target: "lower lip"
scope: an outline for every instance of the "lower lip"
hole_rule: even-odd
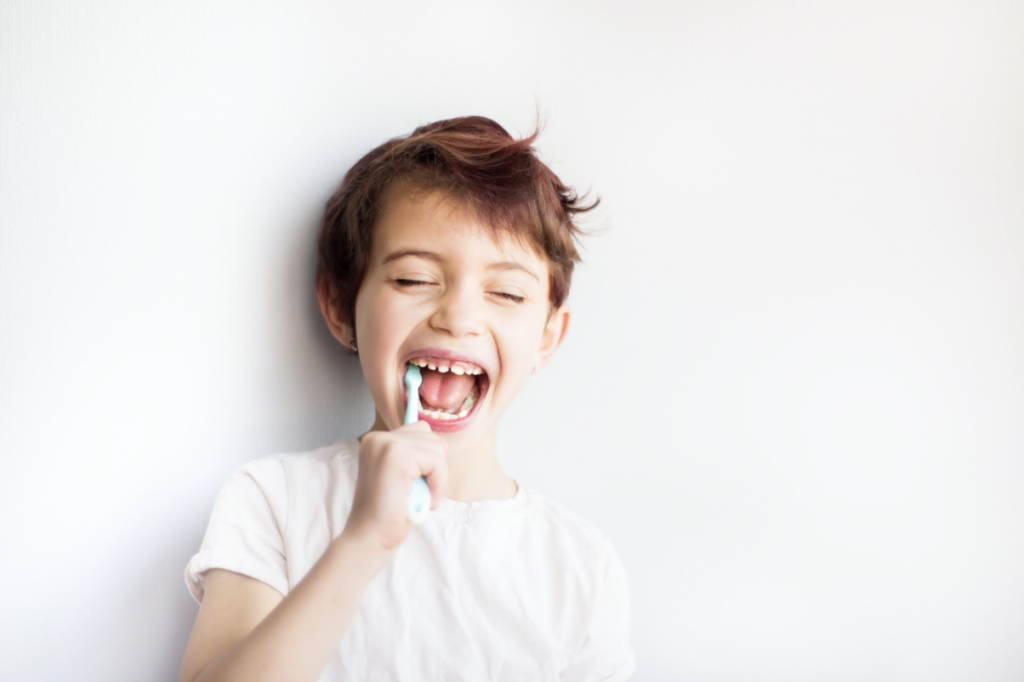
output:
[[[477,413],[489,388],[489,382],[481,387],[481,393],[474,406],[466,416],[458,419],[440,420],[432,418],[426,414],[421,410],[418,415],[418,419],[429,424],[432,432],[439,433],[450,433],[459,431],[467,428]],[[406,389],[404,396],[407,405],[408,397]]]

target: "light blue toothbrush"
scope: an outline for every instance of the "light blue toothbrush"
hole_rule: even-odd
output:
[[[425,478],[421,476],[413,481],[407,506],[407,518],[413,523],[418,524],[425,520],[429,512],[431,500],[430,491]],[[404,424],[409,424],[418,421],[420,403],[418,390],[422,383],[422,375],[418,366],[410,364],[405,375],[405,382],[407,390],[407,406]]]

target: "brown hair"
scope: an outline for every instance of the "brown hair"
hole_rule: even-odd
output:
[[[340,186],[327,203],[318,241],[317,285],[330,284],[331,304],[353,320],[356,297],[367,268],[375,224],[380,214],[384,191],[398,179],[411,182],[415,188],[443,191],[473,210],[492,229],[528,244],[548,260],[550,275],[550,301],[557,309],[568,295],[574,264],[580,260],[575,243],[583,233],[573,221],[574,215],[594,209],[599,202],[584,203],[583,198],[565,184],[538,158],[532,146],[539,132],[518,140],[490,118],[475,116],[440,121],[416,128],[411,135],[391,139],[363,156],[346,174]]]

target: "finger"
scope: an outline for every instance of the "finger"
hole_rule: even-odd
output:
[[[436,435],[428,448],[424,448],[417,459],[420,467],[420,473],[426,480],[431,493],[431,509],[437,509],[446,488],[448,478],[447,441]]]
[[[400,426],[393,430],[392,432],[432,432],[429,423],[425,421],[418,421]]]
[[[428,473],[425,476],[431,495],[431,509],[433,510],[438,508],[447,484],[448,477],[447,460],[442,458],[435,467]]]
[[[427,449],[446,457],[448,449],[448,441],[439,435],[432,432],[429,425],[423,422],[418,422],[402,426],[390,433],[398,437],[400,441],[408,445],[413,445],[418,448]]]
[[[431,493],[432,509],[437,507],[444,492],[448,478],[447,451],[447,442],[435,434],[416,434],[415,447],[405,450],[407,457],[403,458],[401,469],[410,481],[421,476],[425,478]]]

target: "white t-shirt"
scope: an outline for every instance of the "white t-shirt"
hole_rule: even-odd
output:
[[[465,503],[444,499],[423,524],[416,526],[366,590],[350,626],[320,678],[321,682],[426,680],[607,682],[625,680],[634,672],[634,656],[629,640],[629,595],[623,567],[607,537],[583,519],[522,486],[513,499]],[[186,582],[195,599],[203,600],[205,571],[221,567],[259,580],[286,595],[302,579],[344,527],[353,499],[358,463],[358,440],[348,440],[308,453],[270,456],[244,465],[229,478],[217,498],[202,546],[186,568]]]

